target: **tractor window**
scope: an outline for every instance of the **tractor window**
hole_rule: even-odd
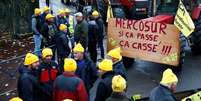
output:
[[[169,14],[173,15],[176,14],[177,9],[179,1],[180,0],[157,0],[157,14]]]

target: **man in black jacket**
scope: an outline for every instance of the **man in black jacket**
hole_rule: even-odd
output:
[[[50,47],[52,49],[53,53],[53,61],[55,58],[55,53],[56,47],[54,46],[55,44],[55,36],[57,32],[58,34],[58,31],[57,27],[55,23],[55,19],[54,21],[55,17],[51,14],[47,14],[45,18],[46,20],[46,21],[43,26],[42,28],[42,32],[44,43],[46,47]]]
[[[56,44],[58,57],[58,61],[60,66],[58,67],[60,67],[60,71],[63,72],[64,57],[65,58],[67,58],[68,57],[70,53],[70,49],[68,43],[69,41],[66,35],[67,31],[67,26],[63,24],[60,24],[59,28],[60,32],[57,34],[56,35]]]
[[[38,76],[37,72],[35,71],[38,69],[39,63],[39,59],[36,55],[29,53],[28,52],[25,58],[24,65],[24,66],[19,69],[20,77],[19,75],[18,84],[18,93],[20,98],[24,101],[41,101],[40,99],[40,95],[37,93],[41,92],[40,86],[37,78]]]
[[[90,54],[90,56],[94,63],[96,63],[97,59],[97,50],[96,49],[98,37],[98,26],[95,20],[91,15],[89,18],[90,20],[88,22],[88,39],[91,39],[89,40],[88,41],[88,50]]]
[[[100,48],[101,52],[101,58],[104,59],[104,48],[103,44],[104,34],[104,23],[101,17],[100,17],[98,12],[96,11],[95,10],[92,14],[95,19],[96,22],[98,26],[98,31],[97,29],[98,33],[97,36],[98,34],[98,47]]]
[[[111,60],[105,59],[97,66],[99,67],[99,71],[101,76],[101,80],[102,79],[98,85],[96,96],[95,101],[106,101],[107,98],[110,97],[111,93],[112,95],[112,79],[115,74],[113,71],[113,69],[112,64],[113,64]]]

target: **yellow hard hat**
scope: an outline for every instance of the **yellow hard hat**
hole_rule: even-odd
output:
[[[119,61],[122,60],[121,50],[119,46],[118,48],[113,49],[109,51],[107,55],[113,58],[115,58],[119,60]]]
[[[99,15],[98,11],[94,10],[96,11],[93,11],[92,15],[95,16],[99,16]]]
[[[60,16],[60,14],[64,14],[65,12],[65,11],[60,9],[58,13]]]
[[[65,24],[60,24],[59,29],[61,31],[63,31],[68,28],[67,27]]]
[[[46,11],[50,10],[50,7],[46,6],[44,7],[44,11]]]
[[[65,101],[74,101],[70,99],[64,99],[66,100],[62,100]]]
[[[34,13],[36,15],[42,14],[41,13],[41,9],[37,8],[35,8]]]
[[[126,88],[126,81],[121,75],[117,75],[113,77],[112,82],[112,88],[114,92],[123,92]]]
[[[98,66],[100,70],[107,71],[112,71],[113,69],[112,64],[113,66],[113,62],[112,61],[108,59],[105,59],[99,63]]]
[[[70,58],[65,58],[64,61],[64,71],[67,72],[65,71],[70,72],[75,72],[77,68],[77,64],[75,60]]]
[[[24,64],[25,65],[30,65],[38,61],[39,61],[39,60],[38,56],[35,55],[31,53],[27,53],[25,57]]]
[[[54,18],[54,15],[50,14],[47,14],[45,18],[46,20],[52,18]]]
[[[70,9],[66,8],[65,11],[66,13],[70,13],[72,11]]]
[[[48,48],[44,48],[42,51],[42,57],[45,58],[47,56],[53,56],[53,54],[52,49]]]
[[[171,69],[167,68],[169,69],[167,69],[163,72],[163,76],[161,82],[159,83],[164,84],[177,83],[178,81],[178,80],[177,76],[173,73]]]
[[[24,101],[22,99],[18,97],[15,97],[9,100],[10,101]]]
[[[83,53],[84,52],[84,48],[83,47],[79,42],[73,49],[74,52],[79,52]]]

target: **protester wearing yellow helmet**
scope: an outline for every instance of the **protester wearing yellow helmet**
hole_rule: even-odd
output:
[[[173,73],[171,69],[167,68],[169,69],[166,69],[163,73],[162,79],[159,86],[155,88],[151,91],[150,97],[150,101],[177,101],[173,93],[176,91],[176,87],[178,82],[178,80],[177,76]]]
[[[19,73],[20,75],[18,79],[18,84],[17,89],[19,93],[19,97],[23,100],[25,101],[29,100],[34,101],[38,101],[40,99],[40,95],[37,93],[41,91],[40,90],[38,86],[39,86],[39,83],[37,81],[38,77],[37,73],[38,75],[37,71],[40,64],[39,63],[39,58],[35,55],[31,53],[27,53],[24,60],[24,66],[23,66],[19,68]]]
[[[77,65],[75,60],[70,58],[67,58],[63,61],[65,61],[64,65],[63,69],[64,67],[64,73],[62,75],[58,76],[54,83],[54,90],[53,95],[54,93],[53,99],[54,97],[53,101],[66,101],[66,99],[71,99],[71,101],[77,101],[79,98],[79,101],[88,101],[88,96],[86,91],[85,86],[82,80],[75,75],[76,69],[77,69]]]
[[[104,32],[105,27],[104,29],[104,23],[98,11],[94,10],[96,11],[93,11],[92,15],[94,18],[98,26],[97,35],[98,35],[97,40],[98,38],[97,42],[98,40],[98,48],[100,48],[101,52],[101,58],[104,59],[104,48],[103,44],[104,34],[105,30]]]
[[[73,37],[74,33],[75,21],[75,20],[74,16],[70,14],[71,12],[72,11],[68,8],[66,8],[65,11],[65,19],[67,19],[68,23],[68,28],[70,37]],[[73,43],[73,42],[72,41],[72,43]]]
[[[34,52],[35,52],[37,56],[41,56],[40,47],[41,49],[41,34],[42,36],[41,30],[43,29],[41,29],[43,24],[42,19],[40,15],[41,15],[41,10],[39,8],[35,8],[34,13],[32,16],[31,27],[33,32],[34,44],[35,45],[34,48]]]
[[[45,19],[46,15],[50,13],[50,7],[46,6],[43,8],[43,13],[41,14],[42,20],[43,25],[45,23]]]
[[[39,81],[41,85],[41,89],[42,87],[44,91],[48,93],[49,94],[45,94],[41,93],[41,97],[42,101],[52,101],[53,99],[52,100],[52,95],[50,95],[54,92],[52,92],[53,88],[53,83],[59,73],[59,69],[57,64],[56,62],[52,60],[53,54],[52,49],[48,48],[44,48],[42,51],[42,63],[40,65],[38,70],[39,74]]]
[[[15,97],[9,100],[10,101],[24,101],[22,99],[18,97]]]
[[[49,47],[51,48],[53,52],[52,59],[55,60],[55,50],[56,52],[55,39],[56,34],[58,31],[58,29],[55,23],[55,16],[49,13],[50,14],[47,14],[45,18],[45,22],[42,27],[42,31],[43,41],[45,47]]]
[[[126,81],[121,75],[117,75],[113,77],[112,82],[112,87],[113,93],[111,95],[106,101],[130,101],[128,97],[127,98],[125,91],[126,93],[126,88],[127,86]]]
[[[56,18],[56,24],[59,28],[60,24],[65,24],[67,26],[68,25],[68,21],[65,16],[66,12],[65,10],[60,9]]]
[[[113,69],[112,65],[113,65],[112,61],[108,59],[105,59],[101,61],[98,66],[99,70],[99,72],[101,79],[99,84],[98,85],[97,91],[95,99],[95,101],[106,101],[107,98],[110,97],[111,93],[112,95],[112,79],[115,74],[113,71]]]
[[[123,64],[121,52],[121,48],[120,47],[116,47],[118,48],[115,48],[109,51],[107,55],[109,56],[107,57],[113,61],[113,67],[114,71],[117,75],[121,75],[122,76],[127,80],[127,76],[128,78],[126,70]]]
[[[41,13],[41,9],[37,8],[35,8],[34,13],[36,16],[40,15]]]
[[[68,57],[70,53],[70,48],[68,42],[69,44],[69,41],[67,37],[66,38],[67,32],[67,26],[64,24],[60,24],[59,27],[59,34],[58,32],[55,39],[56,43],[57,50],[58,60],[59,65],[60,63],[60,68],[63,73],[63,71],[64,59]]]
[[[83,46],[79,43],[78,44],[77,43],[73,49],[73,56],[77,63],[78,67],[76,71],[76,75],[81,78],[84,82],[88,93],[89,93],[89,91],[93,86],[94,83],[98,77],[97,69],[95,63],[93,63],[93,62],[89,57],[89,56],[85,54],[85,51]]]

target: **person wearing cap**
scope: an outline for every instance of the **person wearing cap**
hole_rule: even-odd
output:
[[[65,12],[66,14],[65,10],[60,9],[56,18],[56,24],[58,28],[60,25],[60,24],[64,24],[68,26],[68,22],[66,18],[65,20]]]
[[[54,86],[53,97],[54,101],[65,101],[65,99],[71,99],[73,101],[88,101],[88,97],[85,87],[84,82],[79,78],[75,75],[75,72],[77,68],[77,65],[75,60],[70,58],[66,58],[64,61],[64,73],[56,78],[55,83],[54,81]]]
[[[88,24],[86,20],[84,18],[82,13],[80,12],[76,13],[75,15],[77,22],[76,27],[75,25],[74,40],[76,43],[76,44],[79,43],[81,43],[85,50],[87,48],[88,44]]]
[[[74,52],[73,56],[77,63],[78,67],[78,69],[76,71],[76,75],[81,78],[84,81],[88,94],[90,90],[93,86],[93,85],[97,79],[98,77],[98,73],[95,63],[93,63],[93,62],[89,57],[89,55],[88,57],[86,53],[85,55],[85,50],[83,46],[79,43],[73,48],[73,54]]]
[[[40,15],[41,15],[41,10],[39,8],[35,8],[34,13],[34,15],[32,15],[32,27],[31,27],[33,32],[34,44],[35,44],[34,51],[37,56],[41,56],[40,47],[41,49],[41,31],[42,23],[42,19]]]
[[[159,86],[154,88],[151,92],[150,94],[149,101],[177,101],[176,98],[173,93],[176,91],[176,87],[178,82],[178,80],[177,76],[173,73],[171,69],[167,68],[169,69],[166,69],[163,73],[162,79]]]
[[[52,49],[53,53],[53,61],[55,58],[55,52],[56,48],[55,43],[55,37],[56,33],[57,33],[59,32],[57,27],[55,23],[55,16],[54,16],[51,14],[47,14],[45,18],[46,20],[46,21],[43,25],[42,30],[42,34],[45,41],[44,40],[45,46],[46,47],[50,47]]]
[[[44,22],[45,24],[45,19],[46,15],[50,13],[50,7],[46,6],[43,8],[43,13],[41,15],[43,24]]]
[[[116,75],[121,75],[122,76],[127,80],[128,77],[127,74],[126,70],[123,64],[121,53],[121,49],[122,48],[118,47],[116,48],[115,48],[109,51],[107,55],[108,55],[109,59],[111,59],[113,62],[113,71],[114,71]]]
[[[41,89],[37,78],[38,78],[37,70],[39,66],[40,65],[38,56],[35,55],[31,53],[27,53],[24,60],[24,66],[23,66],[19,68],[19,72],[20,76],[19,76],[17,85],[18,93],[19,97],[24,101],[41,101],[40,98],[39,92],[41,92]]]
[[[113,77],[112,82],[112,87],[113,93],[111,95],[106,101],[131,101],[129,99],[126,95],[126,90],[127,86],[126,81],[121,75],[117,75]]]
[[[41,94],[41,99],[42,97],[43,101],[51,101],[54,99],[52,99],[53,83],[56,78],[57,77],[59,73],[59,69],[57,64],[54,60],[53,62],[52,59],[53,54],[52,49],[48,48],[44,48],[42,51],[42,62],[39,67],[39,80],[41,87],[43,87],[44,88],[46,93],[45,94]]]
[[[97,61],[97,49],[96,51],[97,47],[96,49],[98,37],[98,26],[93,16],[91,15],[89,16],[88,27],[88,39],[91,39],[89,40],[88,41],[88,50],[90,54],[90,57],[93,61],[95,64]]]
[[[75,20],[74,16],[70,14],[71,12],[71,10],[67,8],[65,10],[65,19],[66,19],[68,24],[67,25],[68,27],[69,37],[73,37],[74,33],[75,24]]]
[[[114,74],[113,69],[112,65],[113,65],[112,61],[108,59],[105,59],[101,61],[98,65],[99,69],[99,73],[101,77],[101,79],[98,85],[96,94],[95,101],[106,101],[107,98],[110,97],[111,93],[112,95],[112,78],[114,77],[115,73]]]
[[[60,66],[58,67],[60,67],[60,71],[63,72],[64,57],[65,58],[67,58],[68,57],[70,53],[70,49],[68,43],[69,41],[66,35],[67,31],[67,26],[64,24],[60,24],[59,29],[60,30],[59,33],[56,34],[56,45],[58,58],[58,62]]]
[[[104,59],[104,48],[103,44],[104,34],[104,23],[101,17],[100,16],[99,12],[95,10],[95,12],[94,10],[92,14],[98,26],[98,31],[97,29],[98,33],[98,47],[100,48],[101,52],[101,58]]]
[[[13,97],[15,98],[12,98],[8,101],[24,101],[22,99],[18,97]]]

